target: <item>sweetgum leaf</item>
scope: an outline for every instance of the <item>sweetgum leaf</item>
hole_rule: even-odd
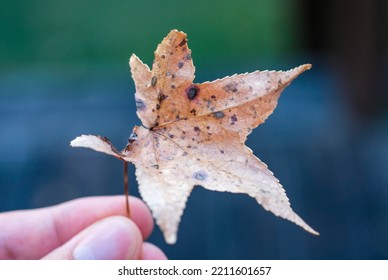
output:
[[[260,161],[244,143],[249,133],[266,119],[274,110],[281,92],[301,73],[311,68],[309,64],[300,66],[288,71],[259,71],[236,75],[200,84],[194,83],[194,75],[195,69],[185,33],[173,29],[156,49],[152,70],[133,54],[129,61],[136,88],[135,100],[138,114],[143,126],[134,128],[131,139],[126,147],[120,152],[115,149],[106,137],[83,135],[70,142],[73,147],[87,147],[135,164],[136,168],[136,175],[141,195],[150,208],[168,243],[172,244],[176,242],[179,223],[188,198],[193,188],[199,186],[212,190],[247,194],[252,197],[267,210],[278,216],[293,222],[312,234],[318,234],[292,210],[284,189],[265,164]]]

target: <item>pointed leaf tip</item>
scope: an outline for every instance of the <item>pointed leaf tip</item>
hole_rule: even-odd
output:
[[[69,143],[73,147],[80,147],[89,148],[94,150],[100,152],[114,156],[121,159],[123,157],[122,156],[112,144],[108,138],[99,136],[91,135],[82,135],[77,137]]]

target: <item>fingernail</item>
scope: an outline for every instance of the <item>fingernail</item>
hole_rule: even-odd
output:
[[[73,251],[73,257],[77,260],[96,260],[133,259],[137,256],[141,246],[141,232],[133,225],[131,221],[121,217],[112,217],[101,221],[92,228],[85,239],[78,244]]]

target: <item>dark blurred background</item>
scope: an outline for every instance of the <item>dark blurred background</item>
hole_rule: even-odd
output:
[[[83,133],[107,135],[118,148],[124,147],[134,125],[140,123],[135,113],[134,86],[128,67],[128,59],[133,52],[150,65],[157,45],[170,30],[176,28],[187,33],[197,71],[196,83],[236,73],[267,69],[285,70],[304,63],[313,63],[313,68],[301,76],[286,89],[273,115],[250,135],[247,144],[260,159],[264,161],[284,185],[293,207],[308,223],[322,234],[318,237],[311,236],[298,227],[267,212],[248,196],[212,192],[199,188],[193,191],[182,218],[177,245],[166,245],[157,227],[150,240],[159,246],[173,259],[388,259],[388,41],[388,2],[383,0],[348,1],[266,0],[235,1],[231,0],[163,1],[19,0],[21,1],[0,1],[0,211],[42,207],[85,196],[122,194],[122,163],[115,159],[89,150],[69,148],[69,141]],[[138,195],[132,166],[130,170],[132,193]]]

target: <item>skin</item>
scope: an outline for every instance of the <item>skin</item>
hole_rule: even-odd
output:
[[[167,259],[164,253],[156,246],[144,241],[151,233],[154,226],[151,214],[147,206],[138,198],[130,197],[131,219],[126,218],[125,207],[125,199],[121,196],[107,196],[103,197],[91,197],[78,199],[57,205],[33,210],[24,210],[0,213],[0,259],[128,259]]]

